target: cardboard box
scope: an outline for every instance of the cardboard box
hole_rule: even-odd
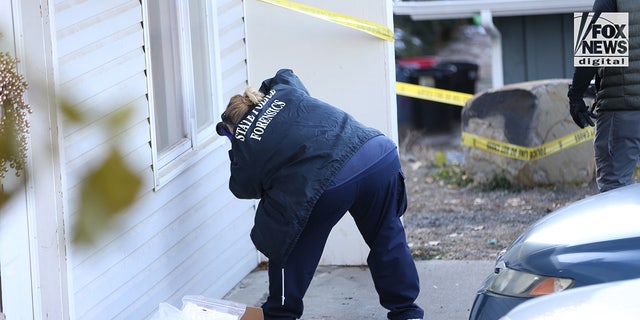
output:
[[[241,320],[264,320],[264,317],[261,308],[247,306],[244,313],[240,319]]]

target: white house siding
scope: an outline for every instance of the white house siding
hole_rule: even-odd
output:
[[[179,307],[181,297],[188,294],[201,294],[211,297],[221,297],[250,271],[257,263],[257,254],[248,236],[253,220],[253,202],[235,200],[227,188],[228,174],[227,144],[217,148],[158,190],[154,191],[145,59],[141,3],[137,0],[56,0],[52,6],[56,63],[56,82],[59,94],[65,97],[65,102],[80,109],[90,120],[82,126],[62,119],[64,173],[63,177],[67,236],[77,216],[80,184],[86,173],[115,144],[133,169],[143,177],[143,187],[137,201],[119,220],[111,232],[99,238],[96,244],[89,247],[70,244],[67,252],[72,319],[144,319],[152,315],[160,302],[168,302]],[[222,86],[224,100],[243,89],[247,82],[247,75],[242,2],[238,0],[217,2]],[[125,108],[132,108],[131,115],[123,126],[113,131],[106,130],[108,116]]]
[[[236,0],[220,0],[218,3],[218,14],[219,34],[221,47],[220,52],[222,71],[222,75],[223,95],[225,104],[232,95],[243,93],[247,83],[247,61],[245,39],[244,10],[242,1]]]

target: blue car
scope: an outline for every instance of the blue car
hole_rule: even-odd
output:
[[[640,184],[635,184],[592,196],[569,205],[546,216],[531,226],[498,256],[493,273],[486,279],[477,293],[470,315],[469,320],[497,320],[521,303],[533,298],[574,288],[615,281],[640,278]]]

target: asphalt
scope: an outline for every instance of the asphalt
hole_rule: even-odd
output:
[[[367,267],[319,266],[304,300],[305,308],[301,320],[343,320],[386,319],[386,310],[379,305],[377,296]],[[493,271],[493,261],[453,261],[430,260],[415,262],[420,275],[421,289],[417,302],[425,311],[425,320],[464,320],[468,318],[476,291],[485,278]],[[251,306],[259,306],[266,300],[268,284],[267,272],[263,270],[254,270],[223,298]]]

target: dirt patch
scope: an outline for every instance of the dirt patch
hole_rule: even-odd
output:
[[[447,165],[463,163],[462,148],[460,144],[460,128],[455,128],[448,134],[423,134],[409,130],[400,125],[400,152],[403,169],[407,178],[406,182],[409,204],[404,220],[408,241],[414,256],[417,260],[434,259],[460,260],[467,259],[494,260],[497,253],[508,245],[531,224],[553,211],[575,201],[598,193],[594,182],[584,186],[540,188],[522,190],[494,188],[491,192],[442,180],[441,167],[442,159],[438,159],[438,154],[445,154]],[[451,39],[437,54],[444,60],[466,61],[478,64],[480,73],[475,92],[491,88],[490,62],[491,43],[488,35],[475,26],[463,26],[455,30]]]
[[[531,224],[553,211],[568,204],[591,195],[598,193],[594,182],[584,186],[571,186],[527,189],[521,190],[514,188],[495,188],[491,190],[485,190],[476,186],[464,186],[457,184],[455,179],[443,179],[442,156],[446,156],[446,165],[445,169],[455,173],[456,163],[460,164],[464,161],[458,136],[452,135],[421,137],[414,134],[413,138],[401,137],[400,155],[406,181],[409,204],[404,219],[408,242],[414,256],[418,260],[440,259],[447,260],[493,260],[498,252],[506,247],[523,231]]]

